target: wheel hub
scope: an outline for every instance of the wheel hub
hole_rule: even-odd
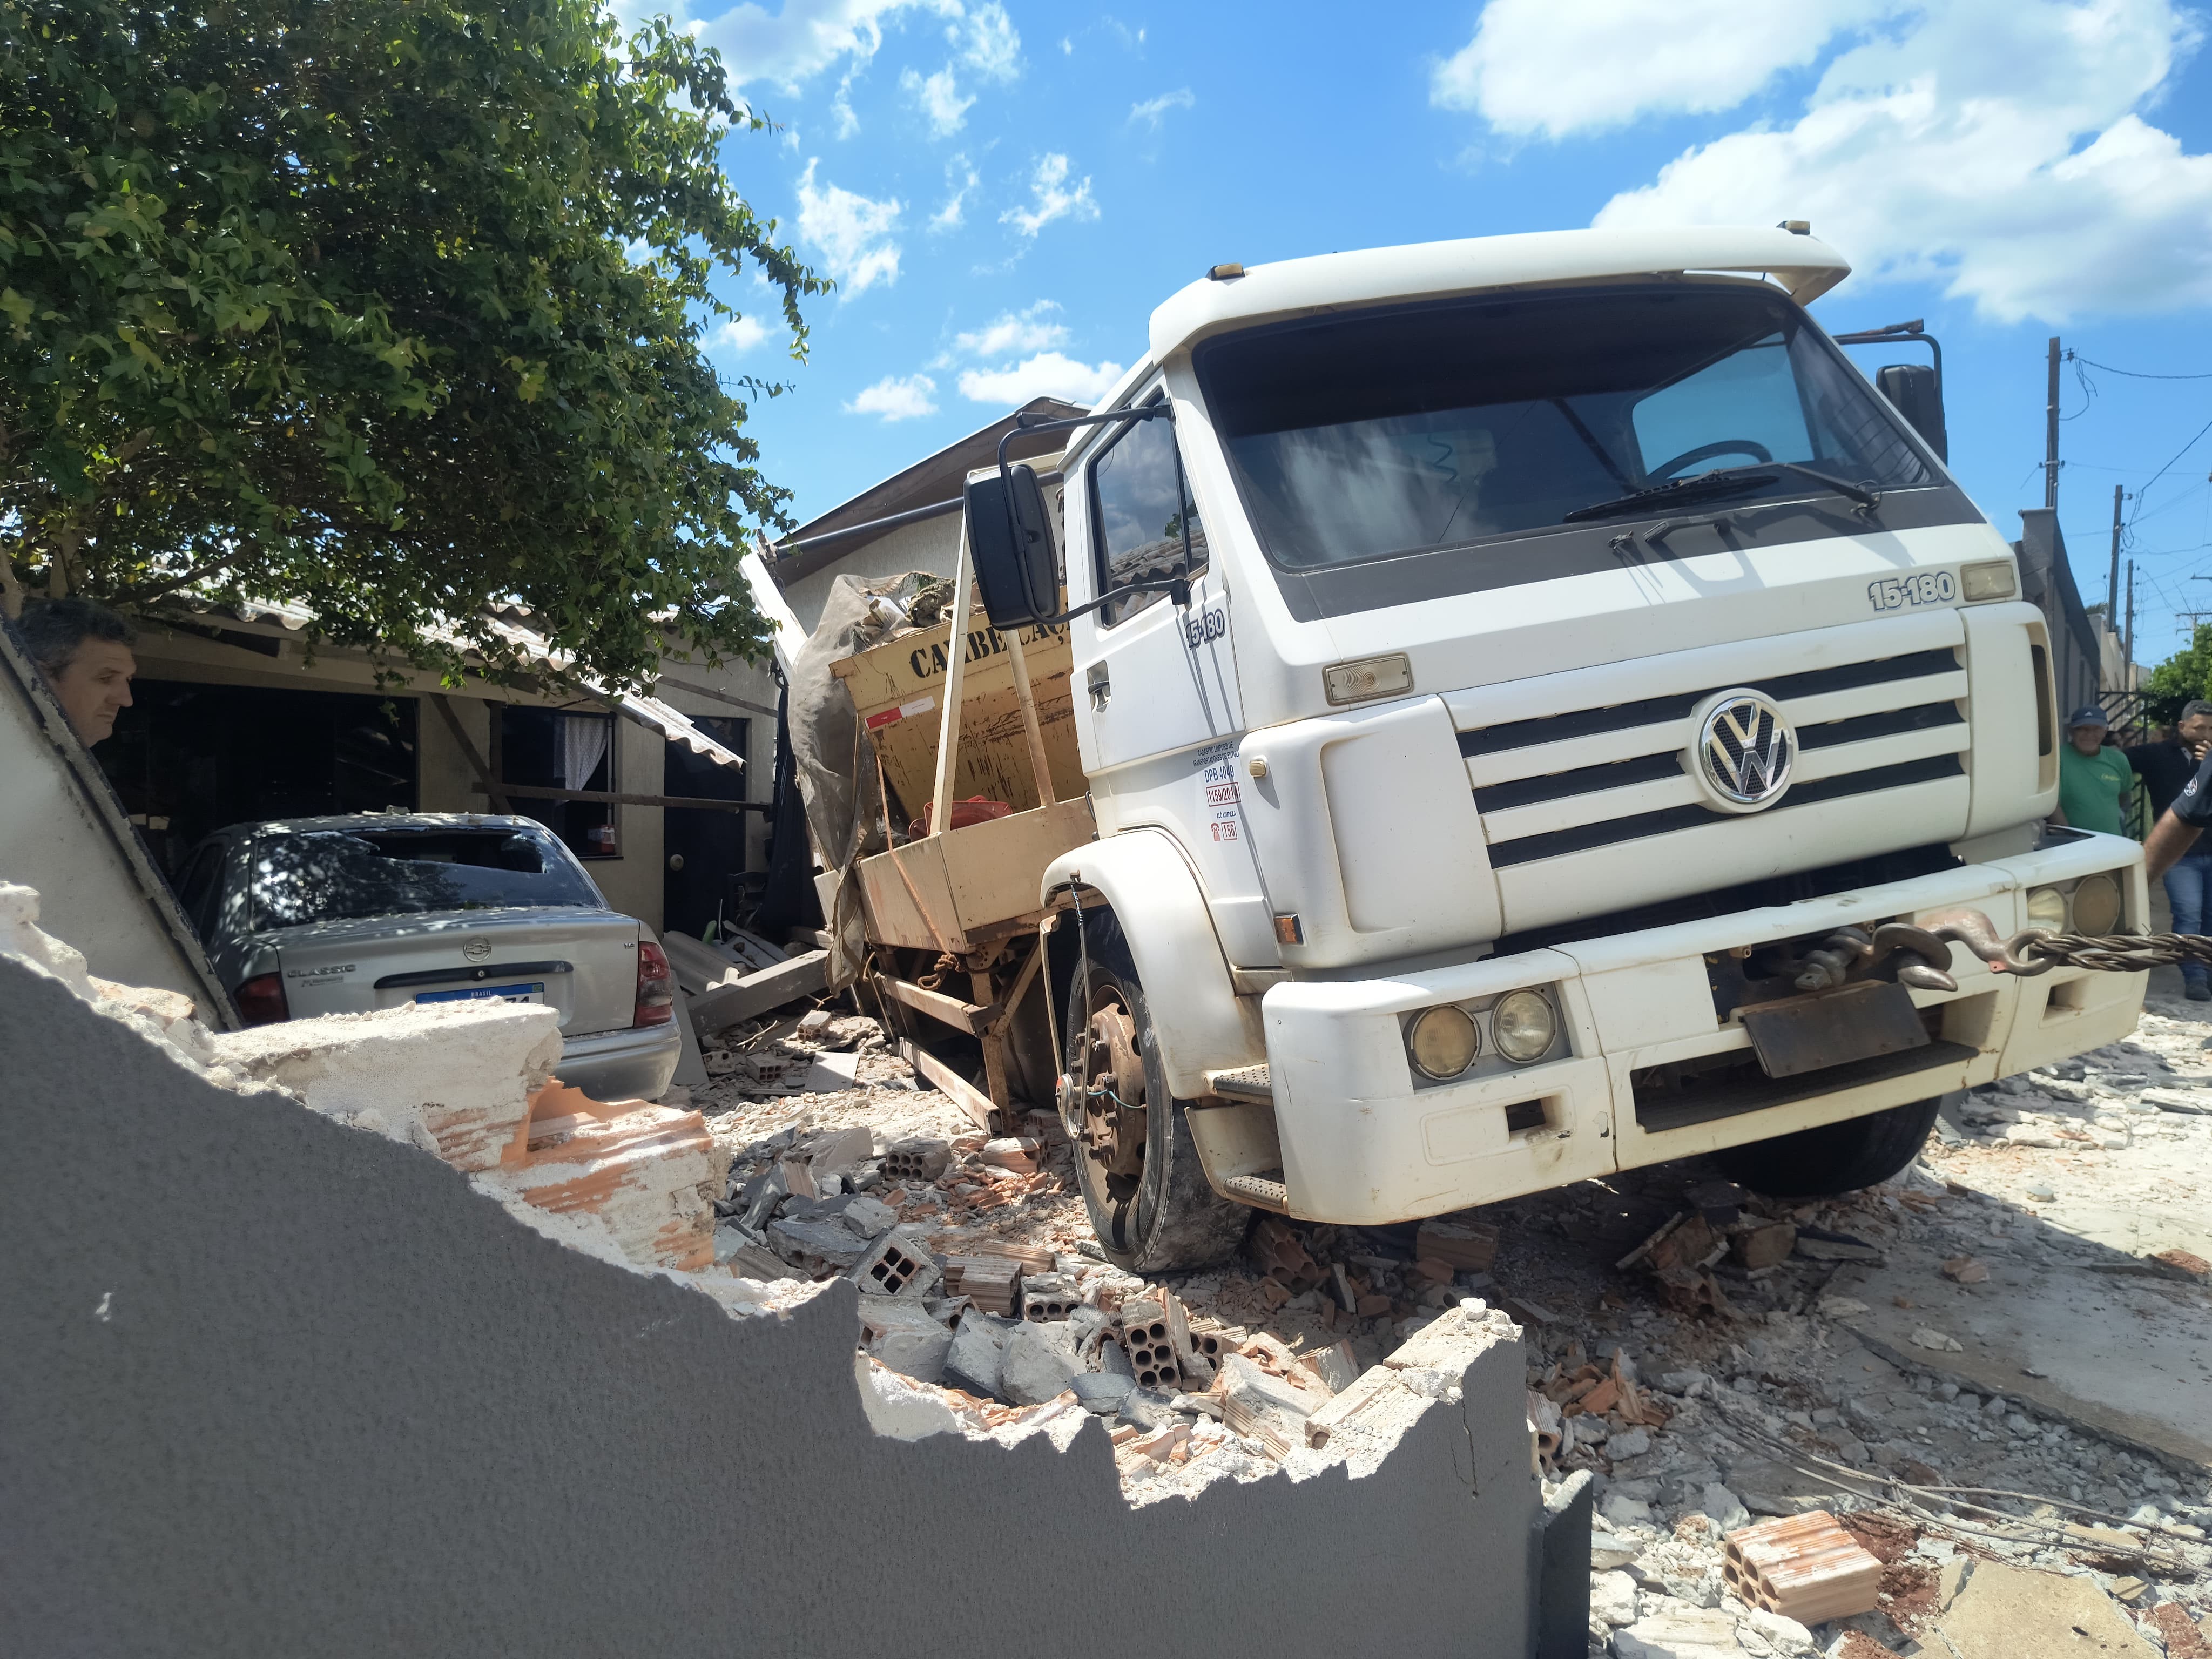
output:
[[[1087,1154],[1111,1176],[1134,1176],[1142,1171],[1147,1121],[1144,1065],[1137,1051],[1135,1024],[1127,1009],[1117,1004],[1095,1009],[1088,1030],[1082,1074],[1082,1142]]]

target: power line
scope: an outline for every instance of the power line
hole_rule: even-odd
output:
[[[2077,353],[2070,350],[2066,355],[2081,365],[2130,378],[2162,380],[2212,380],[2212,372],[2185,374],[2154,374],[2119,368],[2080,356]]]
[[[2212,432],[2212,421],[2208,421],[2151,478],[2136,494],[2138,504],[2137,514],[2130,515],[2130,525],[2133,524],[2141,513],[2140,504],[2143,497],[2162,476],[2181,459],[2209,432]]]

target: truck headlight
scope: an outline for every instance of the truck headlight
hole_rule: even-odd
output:
[[[2031,890],[2027,898],[2027,914],[2029,927],[2055,933],[2064,931],[2067,922],[2067,906],[2064,895],[2056,887],[2043,887]]]
[[[1526,1064],[1539,1059],[1552,1048],[1558,1034],[1557,1017],[1548,1000],[1537,991],[1522,988],[1507,994],[1499,1000],[1492,1012],[1492,1036],[1498,1053],[1516,1064]]]
[[[1424,1075],[1434,1080],[1448,1080],[1462,1074],[1473,1062],[1480,1051],[1480,1030],[1474,1018],[1462,1009],[1449,1005],[1427,1009],[1413,1021],[1407,1033],[1407,1050],[1413,1066]]]
[[[2122,909],[2120,890],[2115,879],[2108,874],[2097,874],[2082,879],[2075,886],[2071,896],[2071,916],[2075,932],[2100,936],[2112,933],[2120,922]]]

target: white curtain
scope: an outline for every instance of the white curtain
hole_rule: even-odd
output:
[[[584,789],[608,751],[612,721],[605,716],[568,716],[562,720],[562,766],[563,787],[572,789]]]

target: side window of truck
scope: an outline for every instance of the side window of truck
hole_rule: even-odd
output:
[[[1131,423],[1090,465],[1090,482],[1097,579],[1102,592],[1134,580],[1200,575],[1207,567],[1206,543],[1178,461],[1172,423],[1164,418]],[[1164,596],[1152,591],[1107,604],[1101,610],[1103,625],[1110,628]],[[1186,568],[1185,525],[1188,528],[1188,561]]]

